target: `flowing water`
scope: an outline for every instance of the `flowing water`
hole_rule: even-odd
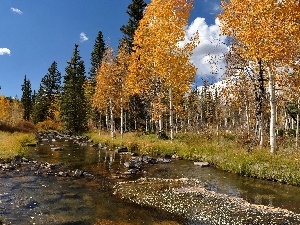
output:
[[[126,170],[123,164],[129,156],[118,154],[112,151],[86,146],[75,145],[70,142],[45,142],[29,149],[28,159],[56,164],[62,164],[71,170],[80,169],[94,174],[96,179],[75,179],[71,177],[67,177],[36,175],[32,173],[19,173],[15,171],[2,174],[0,178],[0,214],[6,224],[94,224],[97,220],[99,224],[181,224],[180,219],[159,210],[145,208],[119,200],[111,194],[110,183],[116,181],[107,178]],[[201,168],[193,165],[193,162],[185,160],[174,160],[170,163],[164,164],[147,165],[144,169],[145,173],[129,178],[134,179],[141,176],[165,178],[195,178],[205,182],[207,189],[237,197],[241,197],[252,203],[275,206],[300,213],[299,201],[300,203],[299,187],[292,186],[243,177],[221,171],[211,167]],[[51,151],[51,145],[62,147],[62,151]]]

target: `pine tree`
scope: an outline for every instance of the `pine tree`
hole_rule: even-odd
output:
[[[35,103],[33,109],[33,122],[35,123],[43,121],[47,119],[49,119],[53,120],[55,116],[55,111],[57,111],[56,105],[57,105],[59,94],[60,96],[61,80],[61,74],[58,70],[57,67],[57,63],[54,61],[48,70],[48,73],[42,78],[39,90],[35,98]]]
[[[89,126],[95,126],[96,123],[99,119],[99,115],[92,107],[92,96],[94,95],[95,91],[96,82],[95,77],[97,75],[97,71],[101,65],[106,48],[106,47],[105,43],[103,39],[103,35],[101,31],[99,31],[96,39],[95,42],[93,50],[91,54],[91,67],[89,73],[90,77],[86,81],[84,86],[85,90],[85,94],[87,107],[87,114],[88,122]]]
[[[31,114],[32,110],[32,95],[31,84],[29,78],[28,80],[25,74],[24,82],[22,86],[22,94],[21,101],[24,109],[23,118],[24,120],[29,121],[30,119]]]
[[[132,0],[132,4],[128,5],[127,12],[128,16],[129,14],[129,19],[127,25],[123,25],[120,29],[123,34],[123,36],[121,40],[120,41],[120,45],[125,42],[125,44],[128,48],[128,53],[130,54],[132,52],[133,46],[134,35],[139,25],[140,20],[143,18],[145,8],[146,8],[147,4],[142,0]],[[130,106],[129,111],[130,117],[134,118],[133,124],[130,125],[129,128],[134,127],[134,129],[137,129],[137,121],[145,121],[145,108],[143,104],[143,100],[141,98],[138,94],[133,95],[135,96],[130,96],[130,100],[129,104]],[[135,107],[138,106],[140,107]]]
[[[91,66],[92,66],[89,72],[90,77],[93,82],[95,82],[95,78],[97,71],[97,70],[101,64],[106,47],[103,39],[103,35],[101,31],[99,31],[96,39],[95,42],[93,50],[91,54]]]
[[[134,34],[138,27],[139,23],[139,21],[143,18],[145,7],[148,5],[142,0],[132,0],[132,2],[128,7],[127,13],[129,16],[129,20],[127,25],[123,25],[120,29],[124,35],[123,39],[126,41],[128,46],[129,46],[130,52],[132,51],[134,36]]]
[[[61,106],[61,119],[63,123],[65,130],[74,133],[79,134],[83,132],[86,128],[87,119],[86,110],[86,103],[84,89],[84,84],[86,79],[85,74],[85,68],[84,63],[79,54],[78,46],[76,43],[73,55],[68,63],[68,65],[65,69],[66,74],[65,74],[63,83],[61,101],[60,108]]]

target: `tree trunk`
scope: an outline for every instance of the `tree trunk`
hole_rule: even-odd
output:
[[[123,119],[124,115],[123,108],[123,100],[122,97],[120,101],[121,105],[121,116],[120,120],[121,118],[120,124],[121,122],[120,127],[120,133],[122,139],[123,137],[123,132],[124,134],[123,127]]]
[[[299,117],[300,103],[300,98],[298,98],[298,105],[297,110],[298,108],[297,113],[297,120],[296,135],[296,149],[298,149],[298,145],[299,131]]]
[[[101,129],[101,113],[100,111],[99,120],[99,135],[100,137]]]
[[[105,114],[106,122],[106,129],[108,133],[109,127],[109,118],[108,111],[106,108],[106,116]]]
[[[170,102],[169,106],[170,108],[169,110],[170,116],[169,120],[170,118],[170,138],[172,142],[174,138],[174,131],[173,116],[173,99],[172,86],[170,86],[169,91],[169,98]]]
[[[159,116],[159,122],[158,120],[159,126],[159,131],[162,131],[163,128],[162,115]]]
[[[276,116],[276,108],[275,95],[274,82],[274,78],[272,72],[271,74],[270,68],[268,68],[269,78],[269,84],[270,102],[270,140],[270,153],[275,153],[276,147],[276,139],[275,132],[276,120],[275,122]]]
[[[261,116],[259,124],[259,132],[260,144],[259,142],[260,147],[263,147],[264,141],[264,117],[262,112],[261,115]]]
[[[110,111],[110,128],[111,138],[115,138],[114,129],[114,123],[113,110],[112,101],[111,97],[109,101]]]
[[[247,134],[249,138],[250,132],[250,115],[248,105],[247,103],[246,108],[246,120]]]
[[[124,115],[124,129],[126,133],[127,130],[127,114],[125,110]]]
[[[178,134],[178,115],[176,112],[175,123],[176,123],[175,126],[175,133]]]

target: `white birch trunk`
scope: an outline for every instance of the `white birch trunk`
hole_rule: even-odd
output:
[[[287,130],[288,130],[288,119],[287,110],[284,111],[285,118],[285,122],[284,129]]]
[[[109,118],[108,111],[106,108],[106,115],[105,113],[106,123],[106,129],[108,133],[109,127]]]
[[[100,137],[101,131],[101,113],[100,111],[100,115],[99,118],[100,116],[99,123],[99,133],[98,133]]]
[[[120,101],[121,105],[121,116],[120,120],[121,118],[120,124],[121,122],[120,127],[120,133],[122,139],[123,137],[123,132],[124,134],[123,127],[123,119],[124,115],[123,108],[123,100],[121,97]]]
[[[178,134],[178,114],[176,114],[175,119],[175,124],[176,122],[175,127],[175,133]]]
[[[250,117],[249,113],[250,115],[248,105],[247,103],[246,108],[246,122],[247,134],[249,137],[250,133]]]
[[[114,138],[115,137],[114,132],[114,122],[113,111],[112,100],[111,97],[109,102],[110,110],[110,128],[111,138]]]
[[[260,147],[262,147],[264,143],[264,116],[262,112],[259,126],[259,133]]]
[[[299,131],[299,117],[300,103],[300,98],[298,98],[298,106],[297,110],[298,108],[297,115],[297,120],[296,135],[296,149],[298,149],[298,145]]]
[[[124,129],[126,132],[127,128],[127,115],[125,111],[124,116]]]
[[[276,147],[276,141],[275,130],[276,120],[275,122],[276,116],[276,106],[275,97],[274,82],[274,78],[272,74],[271,73],[270,68],[268,68],[269,78],[269,84],[270,102],[270,153],[275,153]]]
[[[170,138],[172,142],[174,138],[174,131],[173,116],[173,99],[172,86],[170,86],[169,91],[170,108],[169,110],[170,116],[169,120],[170,118]]]

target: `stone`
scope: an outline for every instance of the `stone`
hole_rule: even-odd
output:
[[[202,167],[209,167],[210,166],[208,162],[197,161],[193,163],[195,164],[194,165]]]

